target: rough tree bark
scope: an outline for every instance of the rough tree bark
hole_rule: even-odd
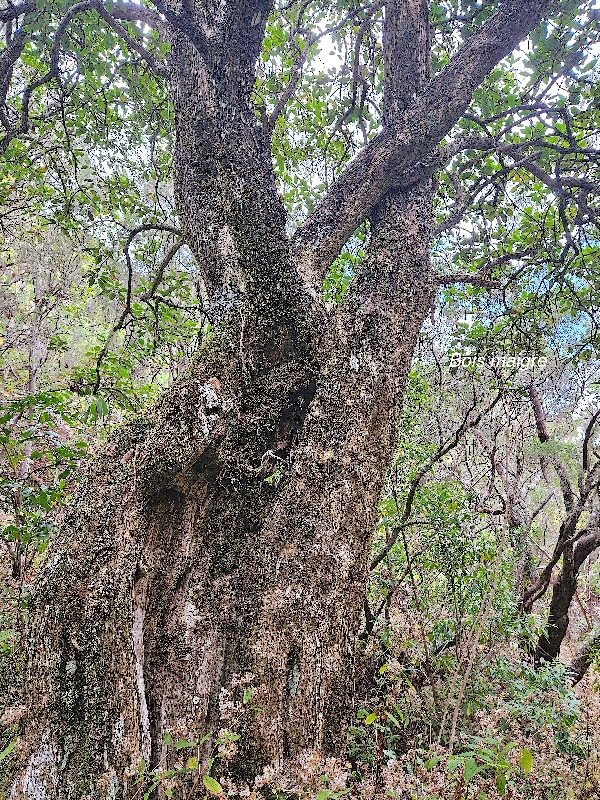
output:
[[[510,52],[550,7],[550,1],[508,0],[431,82],[426,73],[427,2],[390,0],[386,5],[386,99],[382,132],[348,167],[299,232],[289,240],[272,170],[269,144],[250,107],[254,73],[271,1],[197,2],[160,8],[171,36],[170,82],[176,117],[175,186],[177,208],[186,239],[195,254],[218,325],[186,374],[144,416],[119,429],[91,464],[67,523],[50,549],[32,598],[26,683],[29,712],[24,721],[20,766],[9,795],[15,799],[64,800],[133,796],[132,780],[142,757],[152,765],[165,756],[164,732],[196,740],[219,727],[218,695],[242,674],[252,673],[254,712],[245,716],[234,774],[248,781],[270,763],[291,788],[297,764],[307,752],[341,753],[351,696],[353,652],[363,598],[376,506],[394,450],[403,388],[419,329],[434,300],[434,280],[428,265],[433,188],[426,161],[469,104],[472,92],[499,60]],[[339,308],[328,314],[320,299],[323,276],[349,235],[368,218],[373,231],[367,257]],[[411,58],[408,35],[419,42]]]

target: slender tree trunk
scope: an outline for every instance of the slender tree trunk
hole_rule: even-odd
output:
[[[572,683],[574,686],[583,679],[594,662],[597,659],[600,646],[600,628],[597,624],[588,634],[581,644],[569,666],[569,671]]]

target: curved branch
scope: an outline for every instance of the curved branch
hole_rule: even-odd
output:
[[[140,22],[154,30],[165,38],[167,37],[168,27],[160,15],[150,9],[129,1],[127,2],[114,2],[111,8],[110,14],[117,20],[133,22]]]
[[[96,10],[99,15],[117,34],[125,43],[145,61],[156,74],[162,77],[168,77],[170,73],[165,63],[159,62],[147,49],[144,45],[127,31],[118,21],[113,14],[109,13],[100,2],[96,0],[92,7]]]
[[[402,514],[392,533],[388,538],[385,547],[372,559],[369,570],[373,571],[384,560],[395,545],[400,533],[407,527],[416,523],[409,523],[413,505],[416,495],[422,481],[429,471],[460,443],[462,437],[470,430],[477,427],[484,416],[488,415],[494,408],[502,397],[502,392],[498,392],[490,404],[476,415],[474,419],[470,419],[471,413],[475,410],[477,403],[476,399],[468,409],[461,423],[452,436],[440,445],[434,454],[419,470],[410,483]]]
[[[588,535],[591,531],[587,527],[576,529],[585,510],[587,501],[594,485],[585,486],[587,491],[568,512],[560,526],[558,537],[551,559],[530,587],[524,592],[522,605],[526,612],[530,613],[535,602],[541,598],[549,588],[554,568],[567,549],[575,547],[581,542],[589,542]],[[580,554],[585,551],[579,550]]]
[[[500,60],[510,54],[514,48],[535,26],[552,5],[551,0],[535,0],[526,4],[518,0],[507,0],[460,49],[443,71],[432,80],[394,127],[388,127],[375,137],[345,169],[315,210],[297,231],[294,237],[302,277],[312,290],[319,290],[325,273],[351,234],[370,214],[374,207],[397,182],[400,175],[426,157],[460,118],[468,107],[474,90]]]
[[[531,255],[531,250],[527,249],[513,253],[507,253],[490,262],[482,269],[475,273],[441,275],[436,278],[437,284],[441,286],[447,286],[459,283],[464,283],[484,288],[493,289],[502,288],[502,283],[498,280],[490,279],[490,274],[497,268],[514,260],[521,260]]]
[[[148,290],[141,295],[140,299],[144,301],[148,301],[154,297],[158,288],[164,277],[164,271],[177,253],[185,243],[183,239],[179,239],[171,245],[161,262],[158,269]]]
[[[579,572],[586,559],[600,546],[600,529],[597,524],[588,532],[577,540],[576,547],[571,544],[563,551],[563,566],[553,586],[552,595],[549,612],[547,630],[543,632],[538,641],[535,656],[536,663],[557,658],[560,652],[561,646],[568,629],[570,608],[573,599],[577,593],[577,584]]]
[[[8,8],[0,10],[0,22],[6,22],[17,19],[21,16],[27,14],[36,9],[36,4],[35,0],[27,0],[17,5],[9,4]]]
[[[131,231],[124,246],[124,252],[127,268],[127,283],[125,307],[119,317],[112,326],[96,360],[95,370],[96,376],[92,394],[97,394],[101,381],[100,370],[102,363],[108,352],[110,344],[116,333],[124,327],[127,319],[131,314],[131,304],[133,288],[133,269],[129,249],[135,237],[141,233],[155,230],[164,231],[180,235],[181,231],[173,226],[166,224],[149,224],[139,226]],[[148,300],[154,296],[164,274],[165,269],[184,243],[180,240],[171,245],[161,263],[152,283],[147,292],[143,294],[141,299]]]
[[[0,109],[5,104],[13,72],[14,66],[20,57],[27,42],[27,35],[26,30],[22,29],[15,33],[9,46],[4,50],[0,56]],[[3,111],[2,116],[2,123],[6,130],[10,131],[10,125]]]
[[[592,416],[586,428],[583,442],[582,465],[583,472],[587,472],[589,465],[589,446],[595,426],[600,416],[600,408],[599,408]]]
[[[118,35],[123,41],[145,61],[156,74],[166,77],[169,73],[165,65],[161,63],[133,36],[106,10],[100,0],[82,0],[71,7],[58,23],[50,53],[50,67],[46,73],[27,85],[23,92],[19,125],[15,127],[8,127],[6,134],[0,142],[0,152],[4,151],[13,139],[29,131],[30,124],[29,107],[34,92],[44,85],[60,77],[59,65],[62,40],[72,20],[79,14],[89,10],[95,10],[98,14]],[[0,85],[0,96],[5,99],[13,66],[23,49],[25,37],[15,37],[14,45],[3,54],[8,63],[7,67],[2,69],[4,73]],[[130,16],[136,15],[135,9]],[[122,9],[118,12],[123,15]]]

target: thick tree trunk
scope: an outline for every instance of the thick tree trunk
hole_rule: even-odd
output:
[[[117,431],[89,468],[68,522],[51,547],[32,596],[27,675],[29,715],[24,721],[21,764],[11,790],[13,800],[74,800],[134,796],[140,761],[164,767],[175,761],[164,742],[165,732],[194,741],[223,727],[237,728],[240,750],[226,765],[235,780],[251,780],[266,764],[275,767],[280,785],[293,788],[306,757],[341,753],[351,697],[353,655],[378,499],[394,452],[402,393],[421,323],[430,310],[435,286],[429,263],[433,187],[428,177],[402,191],[401,173],[429,154],[467,107],[472,90],[546,10],[549,0],[535,0],[527,14],[512,0],[461,51],[430,87],[414,98],[427,81],[427,2],[387,2],[385,131],[346,172],[292,242],[285,236],[285,219],[272,174],[269,146],[250,106],[255,66],[271,2],[232,0],[216,9],[207,3],[167,4],[172,26],[171,80],[176,122],[175,187],[178,212],[212,309],[216,329],[189,370],[146,414]],[[372,232],[368,255],[339,308],[327,315],[319,298],[319,280],[349,233],[368,217]],[[242,686],[253,686],[250,702],[240,702]],[[298,275],[317,281],[305,292]],[[411,56],[411,30],[419,43]]]
[[[28,687],[33,718],[27,728],[27,763],[12,796],[34,798],[108,797],[118,785],[126,798],[141,757],[153,765],[164,755],[163,734],[168,731],[195,741],[219,727],[218,696],[239,674],[252,673],[258,714],[242,735],[238,776],[249,779],[270,762],[281,768],[307,751],[340,752],[350,693],[353,648],[363,594],[376,505],[394,449],[395,427],[403,385],[422,318],[429,312],[432,293],[420,199],[407,199],[404,233],[389,236],[385,262],[373,263],[361,279],[374,285],[359,300],[349,295],[338,324],[322,341],[318,376],[303,330],[282,329],[277,336],[253,318],[244,335],[242,319],[225,323],[188,373],[147,416],[120,431],[94,463],[71,516],[70,525],[55,542],[33,598]],[[278,468],[283,474],[269,485],[264,479]]]
[[[300,289],[283,226],[284,218],[258,128],[245,126],[241,157],[233,151],[236,121],[219,111],[220,126],[232,139],[216,146],[208,112],[195,118],[192,88],[206,80],[196,53],[181,47],[176,99],[178,127],[177,194],[181,218],[222,321],[190,369],[146,415],[119,430],[93,464],[67,525],[52,547],[32,599],[27,683],[31,713],[23,744],[24,767],[13,789],[13,797],[69,800],[134,795],[133,783],[142,757],[148,765],[173,763],[164,743],[165,732],[194,741],[228,724],[239,728],[239,754],[227,767],[236,779],[250,780],[267,765],[275,766],[281,784],[293,787],[298,766],[309,753],[340,754],[351,696],[353,655],[378,500],[393,453],[402,391],[421,324],[433,301],[434,285],[429,266],[432,190],[430,183],[383,201],[374,213],[370,255],[341,306],[330,317]],[[252,675],[253,706],[234,721],[220,720],[219,697],[223,691],[239,692],[239,676]],[[216,198],[208,213],[212,236],[198,235],[196,220],[210,193]]]

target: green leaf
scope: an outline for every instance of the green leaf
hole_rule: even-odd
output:
[[[9,743],[9,745],[0,752],[0,762],[4,760],[14,749],[18,743],[19,739],[15,739]]]
[[[532,771],[533,759],[532,753],[528,748],[524,748],[521,753],[519,759],[519,764],[526,774],[528,774]]]
[[[186,768],[192,770],[196,770],[198,767],[198,763],[199,765],[198,759],[194,756],[190,758],[189,758],[186,764]]]
[[[160,781],[159,780],[155,780],[151,785],[144,795],[144,800],[149,800],[150,796],[156,789],[159,785]]]
[[[370,725],[374,723],[376,721],[377,717],[377,713],[373,712],[366,717],[365,721],[365,725]]]
[[[458,766],[464,763],[464,756],[459,755],[448,758],[448,769],[451,774],[458,768]]]
[[[211,793],[215,795],[220,795],[223,791],[221,785],[213,778],[205,774],[202,778],[205,788]]]
[[[474,758],[469,758],[465,761],[464,772],[464,778],[466,784],[477,774],[481,771],[481,769]]]
[[[506,793],[506,789],[507,781],[505,773],[497,776],[496,781],[496,787],[500,796],[504,797]]]
[[[253,691],[252,687],[246,687],[244,690],[243,694],[243,698],[242,700],[243,704],[247,704],[250,700],[252,697]]]
[[[391,712],[387,712],[387,717],[389,721],[393,722],[395,726],[399,728],[403,728],[402,724]]]
[[[179,739],[181,740],[176,741],[174,746],[177,750],[189,748],[197,746],[194,744],[196,743],[183,739]]]

